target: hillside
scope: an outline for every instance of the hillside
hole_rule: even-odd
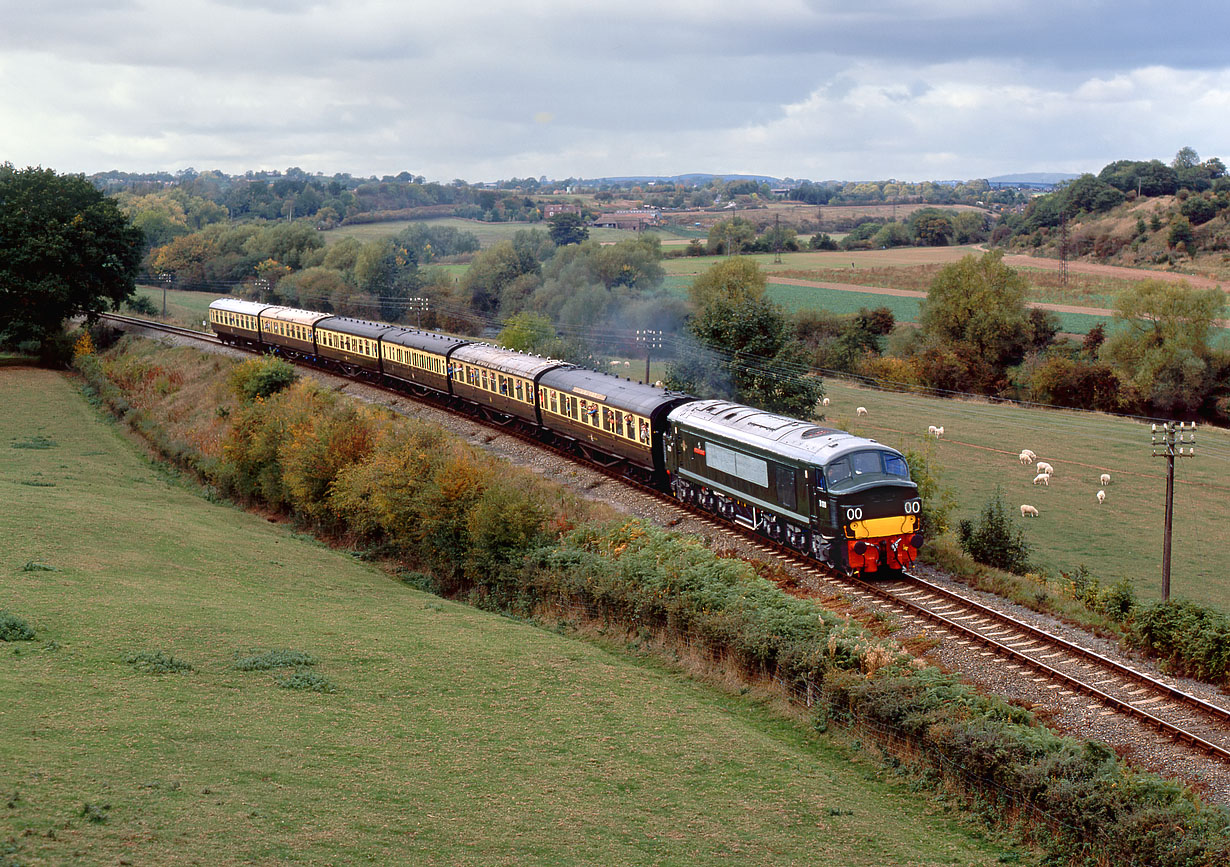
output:
[[[0,492],[8,507],[0,513],[7,554],[0,563],[0,606],[29,620],[38,640],[0,645],[0,781],[8,800],[0,819],[2,864],[228,863],[649,864],[759,863],[860,864],[991,864],[1022,857],[993,844],[848,750],[771,715],[761,704],[711,691],[643,660],[421,593],[358,561],[256,516],[210,502],[150,464],[60,376],[43,371],[6,369],[0,376]],[[239,671],[238,658],[295,649],[316,659],[295,683],[328,682],[335,692],[278,688],[291,669]],[[193,666],[180,674],[141,671],[161,653]]]
[[[1068,222],[1068,258],[1101,263],[1188,273],[1230,283],[1230,208],[1220,207],[1215,217],[1195,225],[1181,213],[1190,196],[1184,191],[1177,195],[1135,197],[1101,213],[1081,213]],[[1062,236],[1057,228],[1047,228],[1013,240],[1013,248],[1052,258],[1059,258]],[[1190,224],[1191,241],[1173,243],[1172,229],[1178,221]],[[1205,198],[1215,204],[1218,200],[1206,194]]]

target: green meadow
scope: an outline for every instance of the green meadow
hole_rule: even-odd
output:
[[[830,377],[825,383],[831,402],[827,418],[833,425],[901,448],[927,451],[940,469],[942,483],[953,490],[960,504],[954,518],[976,518],[997,489],[1032,547],[1034,563],[1055,573],[1082,565],[1108,584],[1127,576],[1143,598],[1160,598],[1166,461],[1151,456],[1149,425],[1127,418],[1065,410],[1020,407],[977,400],[942,399],[873,390]],[[1230,521],[1230,431],[1203,426],[1197,433],[1196,457],[1176,460],[1175,508],[1172,559],[1172,594],[1230,611],[1230,576],[1224,542]],[[1018,453],[1027,447],[1056,468],[1048,486],[1032,484],[1036,469],[1019,464]],[[1112,475],[1105,503],[1096,502],[1100,474]],[[927,436],[928,425],[944,426],[944,438],[938,441]],[[1020,518],[1019,505],[1035,505],[1038,518]],[[868,416],[855,417],[858,405],[868,408]]]
[[[902,779],[858,755],[857,744],[825,737],[776,713],[762,700],[720,692],[613,644],[587,641],[425,595],[364,562],[296,534],[288,527],[213,501],[152,463],[59,374],[25,368],[0,369],[0,540],[0,608],[25,619],[36,639],[0,644],[0,864],[654,864],[981,865],[1018,860],[930,795],[913,794]]]

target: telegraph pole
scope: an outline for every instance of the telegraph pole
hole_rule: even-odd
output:
[[[1060,275],[1061,285],[1066,286],[1068,282],[1068,235],[1066,217],[1066,213],[1061,211],[1061,228],[1060,253]]]
[[[645,384],[649,384],[650,380],[650,362],[651,352],[653,348],[661,349],[663,346],[663,336],[664,332],[661,330],[636,330],[636,341],[645,346],[646,355]]]
[[[1161,425],[1153,424],[1151,433],[1152,457],[1165,457],[1167,461],[1167,479],[1163,552],[1163,575],[1162,594],[1164,602],[1169,600],[1170,588],[1174,478],[1175,457],[1194,457],[1196,423],[1174,422],[1166,422]]]
[[[775,216],[774,245],[774,263],[778,264],[782,263],[781,252],[780,217],[780,213]]]
[[[409,309],[415,310],[416,316],[416,329],[421,328],[421,315],[429,310],[429,298],[425,296],[416,296],[408,298]]]
[[[166,319],[167,313],[167,290],[174,278],[173,274],[166,272],[159,274],[162,285],[163,302],[162,305],[162,317]]]

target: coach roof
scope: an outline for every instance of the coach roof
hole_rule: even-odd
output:
[[[271,305],[262,303],[233,298],[221,298],[214,301],[209,305],[211,309],[219,310],[244,315],[257,316],[263,311],[269,309]]]
[[[870,439],[859,437],[844,431],[721,400],[705,400],[685,404],[673,410],[669,416],[673,424],[748,445],[758,449],[772,451],[797,460],[823,466],[841,455],[870,448],[900,454],[896,450]]]
[[[541,378],[539,385],[575,395],[582,399],[590,399],[624,411],[637,413],[649,417],[662,405],[676,403],[688,396],[675,392],[583,368],[570,367],[550,371]]]
[[[316,329],[324,330],[371,339],[377,339],[394,326],[345,317],[333,316],[316,322]]]
[[[469,363],[502,373],[527,378],[533,380],[544,371],[567,365],[565,362],[519,352],[481,343],[475,343],[457,348],[450,357],[452,361]]]
[[[449,350],[456,346],[472,342],[466,339],[437,334],[435,333],[399,327],[383,335],[382,340],[386,343],[419,350],[443,356],[447,354]]]

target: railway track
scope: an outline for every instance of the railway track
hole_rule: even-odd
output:
[[[500,425],[473,414],[466,417],[632,486],[676,512],[703,523],[719,534],[739,538],[762,553],[803,572],[820,585],[836,588],[864,604],[874,606],[929,634],[944,636],[960,644],[982,648],[981,653],[1056,695],[1056,700],[1085,700],[1101,715],[1115,714],[1141,722],[1179,743],[1230,764],[1230,709],[1183,691],[1171,683],[1099,653],[961,593],[907,573],[900,580],[873,583],[834,572],[796,552],[624,476],[620,471],[586,460],[561,447],[548,444],[509,425]],[[103,317],[123,325],[173,334],[208,343],[222,343],[212,334],[131,317],[108,314]],[[405,397],[407,393],[362,380],[363,384]],[[782,588],[797,595],[816,591]],[[444,406],[443,401],[425,401],[436,407]]]

